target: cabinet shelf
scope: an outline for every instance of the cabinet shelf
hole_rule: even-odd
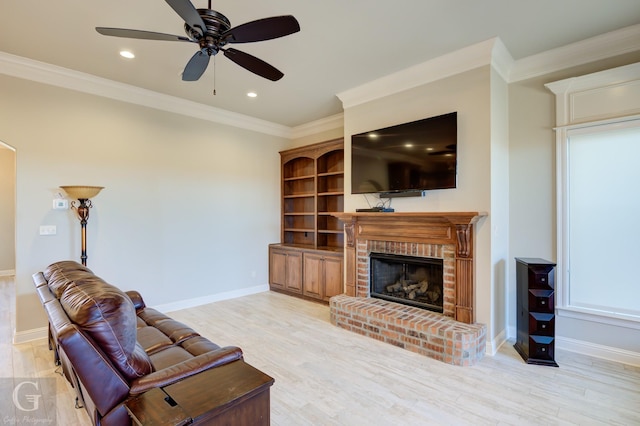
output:
[[[334,140],[292,149],[281,152],[282,180],[282,244],[310,244],[314,247],[343,247],[343,226],[331,213],[341,213],[344,209],[344,144],[342,139]]]
[[[305,176],[301,176],[287,177],[283,179],[285,182],[303,180],[309,179],[311,180],[315,178],[315,176],[313,175],[307,175]]]
[[[332,214],[344,212],[344,144],[342,139],[329,141],[287,150],[281,152],[281,199],[282,205],[281,243],[270,245],[270,288],[293,295],[327,302],[330,297],[343,292],[343,265],[344,239],[343,224]]]
[[[312,193],[301,193],[299,194],[291,194],[282,196],[286,199],[287,198],[300,198],[313,197],[316,195]]]
[[[318,177],[337,176],[343,176],[345,172],[341,171],[336,171],[338,172],[332,172],[318,173]]]

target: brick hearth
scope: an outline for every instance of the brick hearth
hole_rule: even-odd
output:
[[[330,301],[331,322],[336,326],[422,354],[447,363],[462,366],[473,365],[484,356],[486,339],[486,325],[475,323],[474,298],[474,260],[473,247],[474,225],[486,213],[472,212],[459,213],[343,213],[335,215],[345,223],[346,251],[346,294],[333,297]],[[369,298],[369,256],[371,252],[443,259],[443,314],[384,300]]]
[[[436,313],[380,299],[351,297],[346,295],[339,295],[331,298],[330,302],[331,322],[338,327],[394,345],[453,365],[464,366],[474,365],[484,356],[486,339],[486,326],[481,324],[465,324]]]

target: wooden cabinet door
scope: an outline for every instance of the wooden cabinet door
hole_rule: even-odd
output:
[[[326,302],[333,296],[344,293],[343,278],[343,257],[324,257],[324,287],[323,298]]]
[[[289,291],[295,293],[303,293],[302,280],[302,253],[298,252],[288,252],[286,258],[286,273],[285,288]]]
[[[283,251],[274,249],[270,249],[269,278],[269,282],[271,286],[280,289],[285,289],[286,285],[286,279],[287,275],[286,273],[287,253]]]
[[[303,260],[304,263],[303,268],[303,294],[306,296],[319,299],[323,299],[322,288],[323,262],[323,257],[315,254],[305,253]]]

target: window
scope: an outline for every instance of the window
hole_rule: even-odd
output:
[[[640,145],[640,62],[583,76],[571,78],[546,84],[556,97],[557,234],[556,307],[558,315],[640,329],[640,285],[637,270],[640,265]]]
[[[563,148],[564,171],[559,189],[563,194],[564,203],[562,217],[565,225],[563,235],[558,236],[564,240],[563,260],[564,270],[562,296],[557,307],[576,311],[640,321],[640,288],[636,272],[640,257],[640,146],[640,120],[632,120],[611,124],[604,124],[567,130]]]

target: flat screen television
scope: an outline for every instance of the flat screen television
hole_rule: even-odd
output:
[[[456,188],[457,178],[457,111],[442,115],[357,134],[352,136],[352,181],[352,194],[378,193],[382,196],[392,196],[408,192],[417,192],[436,189]]]

